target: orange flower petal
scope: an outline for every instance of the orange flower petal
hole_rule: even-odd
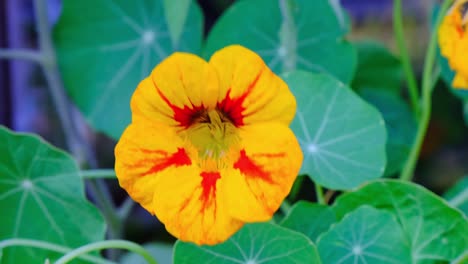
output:
[[[205,108],[212,109],[215,107],[217,101],[218,87],[218,78],[215,71],[207,62],[195,55],[184,53],[174,53],[162,62],[152,71],[151,76],[142,81],[133,95],[131,103],[132,113],[146,116],[151,120],[164,123],[171,126],[176,126],[189,127],[196,112]]]
[[[234,162],[232,168],[227,168],[222,171],[222,175],[226,175],[225,180],[219,185],[222,193],[227,197],[228,207],[232,216],[243,221],[248,222],[265,221],[271,218],[289,192],[296,177],[302,163],[303,157],[300,147],[291,130],[287,127],[279,123],[263,123],[265,124],[253,125],[244,127],[240,130],[241,144],[241,148],[238,158]]]
[[[209,64],[216,68],[220,82],[219,87],[218,106],[225,112],[230,114],[236,126],[261,122],[276,121],[288,124],[292,121],[295,113],[296,104],[295,99],[285,83],[269,69],[261,58],[253,52],[241,46],[233,45],[222,49],[215,53],[210,59]]]
[[[141,204],[145,209],[154,214],[154,210],[152,202],[155,188],[161,171],[169,170],[173,173],[177,173],[177,168],[189,166],[193,166],[192,160],[189,156],[188,151],[184,148],[182,140],[178,137],[172,128],[161,124],[152,122],[147,119],[139,118],[137,122],[131,124],[123,133],[115,149],[115,155],[116,159],[115,168],[120,184],[129,194],[133,199]]]
[[[451,85],[456,88],[468,89],[468,61],[464,55],[468,53],[468,38],[467,25],[468,12],[462,13],[463,7],[461,6],[467,4],[468,0],[463,0],[459,1],[456,1],[452,8],[444,18],[438,30],[438,38],[442,56],[447,58],[451,69],[455,71],[456,75]]]
[[[165,225],[167,230],[175,236],[184,241],[189,241],[199,244],[214,244],[222,242],[226,240],[242,226],[243,222],[232,218],[229,214],[227,200],[219,192],[218,186],[222,185],[225,178],[218,172],[202,172],[197,168],[184,167],[178,169],[177,174],[172,174],[164,172],[161,174],[160,179],[155,187],[154,204],[156,215]]]

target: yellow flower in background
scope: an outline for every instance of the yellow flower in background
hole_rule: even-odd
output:
[[[468,89],[468,0],[457,0],[444,18],[440,26],[438,34],[440,47],[442,55],[447,58],[450,66],[456,73],[452,83],[452,87],[459,88]]]
[[[215,244],[225,241],[245,223],[269,220],[289,192],[300,168],[303,156],[296,138],[288,126],[294,116],[296,108],[295,99],[285,83],[269,69],[258,55],[243,47],[235,45],[220,50],[214,54],[208,62],[194,55],[185,53],[175,53],[156,66],[150,75],[139,84],[131,100],[132,122],[124,132],[115,149],[116,163],[115,167],[119,183],[129,194],[136,201],[165,224],[167,230],[179,239],[200,244]]]

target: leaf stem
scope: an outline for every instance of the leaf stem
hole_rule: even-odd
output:
[[[411,65],[410,57],[406,46],[403,25],[402,4],[402,0],[394,0],[393,4],[393,27],[399,52],[402,65],[406,78],[409,91],[411,105],[413,112],[418,120],[420,113],[419,99],[418,88],[417,83],[414,71]]]
[[[71,251],[57,260],[54,264],[65,264],[74,259],[80,257],[80,256],[89,252],[96,251],[104,249],[113,248],[125,249],[131,251],[140,255],[150,264],[157,264],[156,260],[154,259],[148,251],[141,246],[135,243],[129,241],[121,240],[109,240],[105,241],[102,241],[89,244],[80,247],[76,249]]]
[[[420,151],[429,124],[431,112],[431,99],[434,82],[433,81],[434,65],[436,56],[437,46],[437,29],[438,29],[443,17],[447,11],[451,3],[451,0],[445,0],[442,5],[438,13],[434,27],[425,56],[425,60],[423,69],[422,84],[421,113],[416,137],[407,160],[400,175],[400,179],[409,181],[412,180],[414,172]]]
[[[36,51],[19,49],[14,50],[8,49],[0,49],[0,59],[11,59],[28,60],[33,61],[38,63],[42,63],[43,59],[42,54]]]
[[[117,213],[121,220],[122,221],[126,220],[132,209],[135,204],[135,203],[131,197],[127,197],[122,204],[118,209]]]
[[[291,205],[286,199],[284,200],[283,201],[280,206],[281,211],[285,214],[283,215],[288,215],[290,211],[292,206]]]
[[[112,198],[111,198],[107,188],[101,185],[105,184],[97,179],[92,179],[88,181],[89,185],[88,185],[90,190],[93,194],[94,199],[95,198],[96,202],[101,210],[108,225],[108,232],[109,238],[114,239],[118,239],[121,235],[121,229],[122,225],[120,219],[112,202]]]
[[[84,179],[99,179],[97,178],[106,179],[115,179],[116,177],[115,171],[112,169],[93,169],[89,170],[81,170],[80,172],[80,176]]]
[[[467,201],[468,201],[468,188],[465,188],[462,192],[458,194],[454,197],[447,201],[453,207],[458,207]]]
[[[322,186],[315,182],[314,181],[316,195],[317,201],[320,204],[326,205],[324,204],[326,204],[325,200]]]
[[[22,246],[38,248],[56,252],[64,254],[71,251],[72,249],[67,247],[63,247],[63,246],[39,240],[25,239],[14,238],[10,239],[0,241],[0,251],[5,248],[9,247],[18,246]],[[100,264],[109,264],[116,263],[101,258],[89,255],[80,255],[79,258],[83,260],[86,260],[93,263]]]

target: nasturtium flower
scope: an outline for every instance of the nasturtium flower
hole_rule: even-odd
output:
[[[139,84],[131,99],[132,123],[126,128],[115,149],[116,162],[115,169],[120,184],[129,194],[136,201],[165,224],[167,230],[177,238],[199,244],[215,244],[225,241],[245,223],[269,220],[289,192],[300,168],[303,156],[296,138],[288,126],[295,115],[296,102],[286,83],[273,73],[256,53],[234,44],[220,50],[207,62],[195,55],[177,52],[167,58],[154,68],[151,74]]]
[[[452,87],[459,88],[468,89],[468,57],[467,59],[468,51],[468,0],[457,0],[444,18],[441,24],[438,32],[439,44],[441,50],[441,54],[448,59],[449,64],[452,70],[456,72],[455,76],[452,82]]]

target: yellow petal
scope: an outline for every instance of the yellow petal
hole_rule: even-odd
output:
[[[155,67],[150,76],[140,83],[132,98],[131,105],[133,114],[138,114],[143,115],[151,120],[164,123],[171,126],[177,126],[188,127],[197,112],[203,109],[212,109],[216,106],[218,90],[218,78],[215,71],[207,62],[195,55],[184,53],[174,53]]]
[[[154,215],[154,209],[152,206],[152,201],[157,182],[161,171],[169,170],[172,171],[177,168],[187,166],[192,166],[192,160],[189,156],[189,151],[185,149],[180,138],[176,135],[174,130],[170,127],[143,119],[131,124],[124,132],[119,141],[115,149],[115,155],[116,161],[115,166],[116,174],[120,184],[134,200],[141,204],[145,209]]]
[[[462,74],[456,74],[453,80],[452,85],[454,88],[467,89],[468,89],[468,78],[465,76],[460,75]]]
[[[296,102],[294,97],[283,80],[277,76],[272,72],[258,55],[246,48],[237,45],[233,45],[224,48],[216,52],[210,59],[209,64],[216,68],[219,79],[219,84],[218,107],[230,116],[236,126],[261,122],[276,121],[288,124],[291,122],[294,116],[296,107]]]
[[[280,123],[263,123],[263,124],[247,126],[240,129],[241,145],[241,149],[238,158],[234,162],[233,167],[224,169],[222,174],[226,175],[225,180],[220,186],[221,193],[225,195],[228,203],[228,208],[232,216],[243,221],[248,222],[264,221],[269,220],[280,205],[289,192],[302,164],[303,156],[299,145],[292,131],[286,126]]]
[[[200,169],[192,167],[181,167],[177,170],[177,174],[172,174],[168,171],[162,174],[154,191],[154,207],[156,212],[156,216],[164,223],[168,231],[180,240],[193,242],[197,244],[208,244],[210,245],[220,243],[226,240],[242,226],[243,222],[234,219],[229,215],[228,206],[218,187],[223,184],[225,177],[218,172],[201,172]]]

